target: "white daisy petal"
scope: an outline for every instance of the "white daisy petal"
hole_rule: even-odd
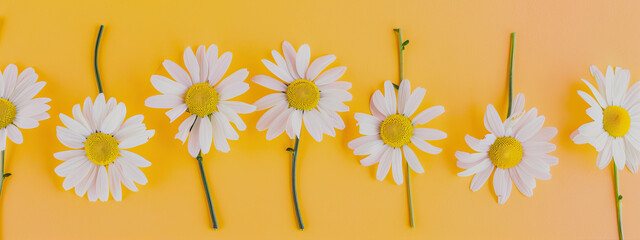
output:
[[[213,132],[213,141],[216,149],[222,152],[228,152],[230,151],[230,147],[225,136],[224,123],[222,119],[214,116],[214,121],[212,122]]]
[[[286,100],[286,95],[283,93],[275,93],[264,96],[252,105],[256,106],[256,110],[260,111],[274,106],[281,102],[287,101]]]
[[[189,72],[193,84],[196,84],[201,82],[200,77],[200,67],[198,63],[197,59],[191,47],[187,47],[184,52],[183,56],[183,60],[187,69]]]
[[[366,166],[370,166],[376,163],[378,163],[381,157],[384,153],[385,152],[383,148],[381,148],[381,149],[360,160],[361,165]]]
[[[396,114],[397,112],[397,101],[396,96],[395,89],[391,81],[387,80],[386,82],[385,80],[384,86],[385,94],[384,99],[390,114]]]
[[[402,150],[399,148],[394,148],[392,154],[391,158],[392,168],[392,173],[395,183],[399,185],[403,183],[403,178],[402,154]]]
[[[196,58],[198,63],[199,71],[199,77],[200,81],[198,82],[203,82],[207,81],[208,74],[209,70],[208,65],[206,51],[206,47],[203,45],[201,45],[197,48],[196,53]]]
[[[405,112],[404,110],[408,100],[410,96],[411,90],[410,82],[406,79],[403,79],[400,84],[399,86],[398,93],[398,112],[402,114]]]
[[[179,83],[187,87],[192,85],[192,81],[187,72],[183,69],[177,64],[169,60],[164,60],[163,65],[171,77],[177,81]]]
[[[411,142],[417,147],[421,150],[428,153],[433,154],[439,154],[442,150],[443,149],[434,146],[429,143],[426,142],[414,136],[412,137],[411,138]]]
[[[414,125],[423,124],[424,124],[430,121],[436,117],[440,115],[445,111],[443,106],[434,106],[425,110],[420,113],[414,118],[413,118],[412,122]]]
[[[310,59],[310,49],[308,44],[303,44],[298,50],[296,54],[296,69],[298,73],[298,75],[302,77],[306,75],[307,69],[309,65]]]
[[[179,104],[171,109],[164,114],[166,115],[170,118],[170,122],[172,122],[175,120],[186,111],[187,111],[188,107],[188,105],[186,104]]]
[[[122,156],[124,159],[128,160],[132,164],[137,167],[148,167],[152,164],[150,162],[141,156],[135,153],[125,150],[119,150],[119,152]]]
[[[417,87],[412,93],[407,101],[407,103],[404,109],[404,113],[401,113],[405,116],[410,117],[416,111],[423,99],[426,92],[426,89],[425,89],[421,87]]]
[[[286,62],[287,68],[290,74],[293,79],[301,79],[301,75],[300,77],[296,68],[296,52],[292,45],[288,42],[284,41],[282,45],[283,54]]]
[[[339,67],[332,68],[324,72],[317,77],[313,82],[317,85],[319,86],[328,84],[332,83],[336,81],[341,77],[343,76],[346,71],[347,68],[343,66]]]
[[[2,84],[3,86],[3,90],[4,90],[1,96],[0,97],[4,98],[8,98],[12,94],[17,81],[18,74],[18,70],[16,66],[17,65],[12,64],[8,64],[2,74],[3,80]]]
[[[314,109],[313,109],[303,114],[303,122],[305,126],[305,127],[309,133],[317,142],[321,141],[323,137],[323,133],[320,127],[320,116],[318,110]]]
[[[7,131],[7,134],[9,138],[10,139],[15,143],[17,144],[21,144],[23,142],[23,138],[22,134],[18,128],[15,125],[11,124],[6,127]]]
[[[592,84],[587,81],[583,79],[582,80],[589,88],[594,96],[594,97],[599,104],[602,108],[606,108],[608,106],[607,102],[601,94],[595,88]]]
[[[249,73],[247,69],[240,69],[230,75],[222,80],[218,86],[216,87],[216,91],[222,92],[223,91],[228,87],[241,83],[248,77]]]
[[[492,165],[491,161],[487,158],[476,163],[473,167],[469,168],[464,171],[457,174],[458,176],[463,177],[470,176],[486,169],[486,168],[490,168],[494,166]]]
[[[200,121],[202,121],[202,118],[198,117],[196,117],[195,122],[192,127],[189,135],[188,144],[188,150],[189,154],[193,157],[197,157],[201,150],[199,140],[199,133]]]
[[[485,169],[480,171],[473,176],[470,186],[470,190],[474,192],[480,189],[486,182],[493,171],[495,167],[493,165],[489,165],[491,166],[485,168]]]
[[[182,122],[178,128],[178,132],[175,136],[175,139],[179,139],[180,140],[184,143],[186,141],[189,134],[189,131],[194,124],[196,120],[197,116],[195,115],[191,115],[186,119]]]
[[[121,184],[118,173],[117,171],[114,171],[115,167],[113,167],[113,164],[110,164],[108,171],[108,179],[109,187],[111,194],[115,201],[121,201],[122,199],[122,191]]]
[[[213,129],[211,121],[208,116],[206,116],[199,120],[198,138],[199,137],[198,141],[200,144],[202,154],[206,154],[209,152],[213,139]]]
[[[425,171],[420,162],[418,158],[414,152],[408,145],[403,145],[402,150],[404,154],[405,159],[406,159],[409,166],[412,170],[418,173],[424,173]]]
[[[291,75],[290,75],[288,70],[287,63],[280,53],[275,50],[272,50],[272,55],[279,69],[280,70],[274,70],[278,72],[277,76],[282,80],[288,83],[290,83],[294,80]]]
[[[184,100],[181,97],[173,95],[158,95],[147,98],[145,101],[145,106],[153,108],[173,108],[181,104],[184,104]]]
[[[309,67],[306,73],[306,79],[312,81],[329,65],[336,60],[336,56],[334,55],[325,55],[314,60]]]
[[[258,75],[254,77],[250,80],[260,85],[273,90],[283,92],[287,90],[287,86],[283,83],[271,77],[264,75]]]
[[[597,158],[596,165],[601,169],[605,168],[611,161],[613,154],[612,150],[613,146],[613,142],[609,141],[607,141],[603,148],[599,151]]]
[[[499,115],[493,105],[489,104],[486,111],[484,119],[484,124],[487,130],[495,135],[499,137],[504,136],[504,127]]]
[[[443,139],[447,137],[447,134],[444,132],[436,129],[424,128],[414,128],[413,133],[416,138],[423,140],[439,140]]]
[[[373,104],[378,111],[386,118],[386,116],[389,116],[393,114],[389,109],[385,101],[385,99],[382,93],[378,90],[373,94],[372,99]]]
[[[187,86],[160,75],[152,75],[151,78],[151,82],[155,89],[156,89],[160,92],[167,95],[177,95],[179,96],[186,93],[187,87]]]
[[[215,63],[212,68],[209,69],[208,79],[209,81],[209,85],[211,86],[215,86],[225,74],[229,67],[232,59],[232,53],[230,52],[225,52],[225,53],[221,55]]]
[[[104,202],[108,200],[109,194],[108,175],[105,166],[100,166],[98,170],[98,174],[96,180],[96,190],[98,194],[99,199]]]
[[[371,136],[365,136],[357,138],[353,140],[348,143],[348,147],[353,150],[365,144],[366,143],[376,140],[381,140],[380,136],[378,135],[373,135]]]
[[[612,143],[612,156],[614,161],[617,168],[618,169],[624,169],[626,161],[624,138],[614,138],[614,140]]]
[[[387,147],[384,151],[384,152],[378,164],[376,176],[376,178],[380,181],[384,180],[384,179],[388,173],[391,167],[392,161],[393,152],[393,148],[389,147]]]
[[[62,161],[66,161],[76,157],[83,156],[86,154],[84,150],[66,150],[68,151],[57,152],[52,155],[57,159]]]

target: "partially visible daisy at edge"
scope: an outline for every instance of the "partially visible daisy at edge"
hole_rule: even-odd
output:
[[[523,195],[530,197],[533,195],[533,190],[536,186],[536,179],[547,180],[551,178],[550,167],[558,163],[558,158],[547,154],[557,149],[555,145],[549,142],[557,133],[557,129],[553,127],[543,127],[545,116],[537,116],[537,108],[532,108],[529,112],[524,111],[525,98],[523,94],[518,94],[515,99],[510,116],[503,122],[492,104],[488,104],[484,118],[484,124],[489,133],[482,139],[477,139],[469,135],[465,137],[467,144],[477,153],[470,153],[459,151],[455,153],[458,167],[465,169],[457,175],[463,177],[474,175],[470,187],[473,192],[481,188],[494,172],[493,185],[499,204],[503,204],[509,199],[513,183]]]
[[[122,191],[121,184],[132,191],[139,191],[135,183],[143,185],[147,184],[147,178],[140,169],[152,165],[145,158],[128,150],[145,143],[154,135],[155,130],[147,130],[143,123],[144,115],[136,115],[125,120],[126,114],[126,107],[124,103],[119,103],[113,97],[106,101],[104,94],[100,92],[94,103],[89,96],[85,99],[83,107],[78,104],[74,105],[72,110],[73,118],[61,113],[60,118],[65,127],[57,126],[57,136],[62,144],[75,150],[64,151],[55,153],[54,157],[64,162],[54,169],[56,174],[65,178],[63,184],[65,191],[75,187],[75,193],[82,198],[86,193],[90,201],[102,200],[106,202],[109,198],[109,192],[116,201],[122,201]]]
[[[373,94],[370,103],[370,110],[372,114],[356,113],[355,118],[358,122],[360,134],[367,135],[348,142],[348,147],[354,150],[354,155],[369,155],[359,162],[364,166],[369,166],[378,163],[376,178],[382,181],[391,169],[395,184],[402,184],[404,179],[402,159],[403,155],[411,169],[418,173],[423,173],[424,169],[414,151],[409,145],[411,143],[420,150],[432,154],[438,154],[443,150],[425,141],[445,139],[447,137],[446,133],[437,129],[425,128],[417,128],[418,125],[425,124],[445,112],[443,106],[433,106],[421,112],[412,119],[411,117],[419,107],[424,97],[426,90],[420,86],[412,92],[409,80],[404,79],[400,84],[397,99],[393,84],[388,80],[384,82],[385,95],[379,89]]]
[[[218,47],[214,43],[207,48],[202,45],[198,47],[195,55],[190,46],[186,48],[183,55],[184,61],[187,71],[172,61],[164,60],[163,65],[173,80],[160,75],[151,76],[151,82],[156,89],[163,94],[147,98],[144,104],[148,107],[170,109],[166,114],[172,122],[185,112],[190,116],[178,126],[178,132],[174,137],[184,142],[188,140],[188,151],[192,157],[197,157],[200,153],[207,154],[210,150],[212,142],[216,149],[222,152],[231,151],[227,140],[239,140],[239,135],[230,123],[232,123],[241,131],[246,130],[246,125],[238,114],[246,114],[255,111],[255,106],[246,103],[230,100],[249,90],[249,85],[244,82],[249,73],[246,69],[241,69],[223,78],[228,69],[232,59],[232,52],[226,52],[218,58]]]
[[[1,196],[4,180],[12,174],[10,173],[5,173],[4,162],[5,164],[5,151],[7,138],[17,144],[23,143],[23,136],[20,129],[29,129],[38,127],[40,121],[50,118],[47,112],[51,107],[47,104],[51,99],[47,98],[34,98],[42,89],[47,83],[43,81],[37,81],[38,77],[33,68],[29,67],[18,74],[18,70],[17,66],[13,64],[9,64],[0,75],[0,158],[0,194]]]
[[[327,67],[337,58],[333,55],[326,55],[318,58],[311,62],[309,45],[304,44],[296,51],[289,42],[284,41],[282,45],[284,58],[275,50],[271,50],[275,63],[265,59],[261,62],[280,80],[264,75],[253,76],[252,81],[267,88],[277,91],[262,98],[254,103],[258,110],[270,109],[258,120],[257,127],[259,131],[267,130],[266,138],[270,140],[285,132],[292,139],[300,136],[303,124],[309,133],[316,141],[320,142],[325,134],[335,137],[335,129],[344,129],[345,125],[338,112],[345,112],[350,110],[343,102],[352,100],[352,96],[348,91],[352,85],[349,81],[337,81],[347,71],[345,66],[336,67],[323,71]]]
[[[640,84],[637,82],[628,89],[631,74],[628,70],[616,67],[615,72],[611,65],[607,67],[606,76],[597,67],[592,65],[589,70],[596,81],[598,89],[593,86],[589,81],[582,79],[591,91],[592,95],[580,90],[576,91],[590,107],[586,111],[587,115],[594,121],[582,125],[572,133],[571,138],[576,144],[583,144],[587,143],[593,146],[598,152],[596,164],[600,169],[607,167],[613,158],[617,169],[624,169],[625,165],[633,173],[637,173],[640,161]]]
[[[20,145],[23,141],[23,135],[19,129],[30,129],[39,126],[39,122],[50,117],[46,111],[51,108],[47,103],[52,100],[48,98],[34,98],[42,89],[47,83],[43,81],[37,82],[38,77],[33,68],[27,68],[18,74],[18,68],[13,64],[9,64],[4,70],[4,72],[0,72],[0,150],[4,151],[6,147],[6,141],[7,137],[15,143]]]

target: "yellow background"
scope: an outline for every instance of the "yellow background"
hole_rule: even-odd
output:
[[[47,84],[39,96],[52,98],[51,118],[35,129],[24,130],[24,144],[8,144],[6,171],[15,174],[7,179],[0,201],[0,236],[4,239],[427,239],[612,239],[617,238],[611,167],[601,171],[595,166],[596,152],[591,147],[572,144],[568,135],[589,118],[583,111],[588,107],[575,92],[586,88],[579,78],[590,79],[588,66],[594,64],[603,69],[612,64],[630,69],[633,83],[640,77],[640,1],[520,1],[502,0],[354,1],[334,0],[312,1],[246,1],[168,1],[70,1],[0,0],[0,67],[14,62],[21,70],[31,65]],[[231,51],[234,55],[230,70],[248,68],[251,76],[269,73],[259,60],[271,57],[270,50],[280,50],[282,40],[289,40],[296,48],[304,43],[310,44],[313,58],[332,53],[338,57],[333,65],[349,67],[342,79],[353,82],[351,111],[342,115],[348,127],[318,144],[307,134],[302,135],[299,166],[300,182],[299,191],[306,231],[296,229],[290,189],[290,153],[283,151],[293,142],[283,135],[269,142],[254,126],[263,112],[242,116],[249,127],[238,141],[231,141],[231,153],[212,152],[205,156],[205,164],[221,228],[217,231],[211,230],[196,161],[189,156],[185,145],[174,139],[180,120],[170,124],[163,111],[144,107],[144,99],[158,93],[148,81],[153,73],[168,76],[160,63],[166,58],[182,64],[182,51],[188,46],[216,43],[222,51]],[[127,116],[144,113],[146,125],[157,132],[148,143],[134,150],[154,163],[143,171],[150,181],[136,193],[125,191],[122,202],[92,203],[62,188],[63,179],[52,171],[59,163],[51,154],[67,149],[56,139],[55,126],[61,125],[59,113],[70,114],[72,106],[97,93],[92,60],[94,43],[99,24],[106,25],[101,48],[100,65],[106,95],[127,103]],[[467,134],[478,137],[486,133],[482,121],[486,104],[495,104],[504,118],[506,107],[509,32],[518,32],[515,62],[515,93],[526,93],[526,108],[537,107],[547,118],[545,125],[558,127],[560,133],[554,138],[560,163],[551,168],[552,180],[538,181],[533,198],[525,197],[515,189],[505,205],[498,205],[491,183],[474,193],[469,190],[470,177],[457,177],[455,150],[471,151],[462,138]],[[440,155],[418,154],[427,173],[412,174],[417,228],[409,229],[405,185],[395,185],[390,175],[383,183],[375,180],[375,167],[362,167],[346,145],[359,136],[353,114],[357,112],[369,113],[369,97],[387,78],[397,82],[396,39],[392,29],[401,26],[409,42],[405,56],[406,76],[414,86],[426,87],[427,94],[419,110],[435,105],[445,105],[446,113],[425,126],[445,130],[449,138],[433,143],[445,150]],[[621,175],[625,232],[628,239],[640,238],[640,177],[625,170]],[[272,91],[252,83],[251,90],[238,99],[251,103]]]

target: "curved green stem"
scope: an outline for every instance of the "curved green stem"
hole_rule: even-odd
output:
[[[98,54],[99,46],[103,30],[104,26],[105,25],[101,25],[99,30],[95,46],[94,55],[94,67],[96,79],[98,87],[99,93],[103,93],[103,91],[100,76],[98,68]]]
[[[403,41],[402,36],[402,30],[399,28],[393,30],[397,33],[398,45],[398,56],[399,78],[400,83],[404,78],[404,62],[403,58],[404,58],[403,52],[405,47],[410,41]],[[407,175],[406,179],[407,183],[407,196],[408,204],[409,218],[410,226],[415,229],[415,224],[413,210],[413,204],[411,186],[411,172],[408,163],[406,163],[406,169]],[[395,88],[398,89],[400,85],[394,84]]]
[[[213,230],[214,229],[218,229],[218,225],[213,205],[206,178],[203,166],[203,159],[201,153],[199,153],[199,154],[196,158],[198,162],[201,176],[205,191],[207,200],[208,202],[209,212],[212,223]]]
[[[618,235],[620,240],[624,240],[623,232],[623,228],[621,210],[621,205],[622,195],[620,195],[619,191],[619,187],[618,170],[616,165],[614,161],[613,167],[613,171],[615,187],[615,193],[616,209],[617,213],[618,231]]]
[[[509,100],[507,118],[511,115],[512,108],[513,92],[513,71],[514,55],[516,40],[516,33],[512,31],[510,38],[510,54],[508,71],[509,87]]]
[[[305,228],[302,219],[297,195],[296,174],[296,170],[297,160],[299,145],[299,137],[296,137],[292,156],[292,186],[294,205],[296,213],[298,224],[300,230],[304,230]]]

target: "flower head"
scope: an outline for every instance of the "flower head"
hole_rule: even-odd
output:
[[[4,70],[4,72],[0,72],[0,150],[5,150],[7,137],[17,144],[23,143],[23,137],[19,128],[25,129],[29,129],[37,127],[40,121],[47,119],[51,116],[45,112],[51,108],[46,104],[52,100],[48,98],[34,98],[47,83],[43,81],[36,82],[38,77],[33,68],[28,68],[24,70],[19,74],[16,65],[10,64]]]
[[[86,98],[82,109],[78,103],[73,108],[73,118],[61,113],[59,117],[66,127],[57,126],[57,136],[61,143],[70,148],[75,149],[56,153],[54,157],[65,162],[56,167],[55,171],[59,176],[64,177],[63,187],[66,191],[75,187],[75,193],[82,198],[86,192],[90,201],[107,201],[109,197],[109,191],[116,201],[121,201],[122,197],[121,184],[133,191],[139,191],[134,183],[147,184],[147,179],[139,167],[149,167],[151,163],[139,155],[127,150],[145,143],[154,135],[155,131],[146,129],[142,115],[136,115],[125,120],[126,114],[126,107],[124,103],[118,103],[114,97],[105,102],[105,96],[101,93],[96,98],[95,102],[92,102],[90,96]]]
[[[418,108],[423,99],[426,89],[419,87],[412,92],[409,80],[405,79],[401,82],[397,99],[393,84],[387,80],[384,84],[385,92],[384,96],[379,89],[373,94],[370,105],[371,115],[363,113],[356,113],[355,117],[358,122],[360,134],[367,135],[349,142],[348,147],[354,150],[355,155],[370,155],[360,161],[363,166],[368,166],[378,163],[376,178],[382,182],[391,168],[396,184],[403,184],[402,154],[406,160],[410,168],[417,173],[423,173],[424,169],[409,144],[413,143],[417,148],[427,153],[436,154],[440,153],[442,149],[435,147],[425,140],[438,140],[446,138],[447,134],[439,130],[427,128],[417,128],[417,125],[424,124],[443,113],[445,108],[441,106],[435,106],[421,112],[412,119],[411,117]]]
[[[555,150],[555,145],[549,142],[557,133],[557,129],[553,127],[543,127],[545,116],[537,116],[537,108],[532,108],[529,112],[524,111],[525,98],[523,94],[518,94],[515,99],[511,115],[503,122],[492,104],[488,104],[484,119],[484,125],[490,133],[485,135],[484,139],[477,139],[468,135],[465,138],[467,145],[478,153],[457,151],[455,155],[458,160],[457,166],[466,170],[457,174],[462,177],[474,175],[470,187],[472,191],[476,191],[483,186],[495,169],[493,180],[494,189],[497,196],[499,204],[504,204],[510,195],[513,182],[522,194],[531,196],[536,185],[535,178],[546,180],[551,178],[550,167],[558,163],[558,158],[546,154]]]
[[[592,76],[596,79],[598,90],[588,81],[582,80],[589,88],[593,96],[579,89],[578,93],[590,106],[586,111],[587,115],[594,121],[581,125],[572,135],[572,140],[578,144],[590,144],[599,152],[596,163],[600,169],[605,168],[613,159],[618,169],[623,169],[626,164],[631,172],[636,173],[640,162],[640,126],[636,123],[640,123],[640,84],[636,83],[627,91],[630,79],[630,74],[628,70],[617,67],[614,69],[609,65],[605,76],[596,66],[590,66]]]
[[[203,46],[199,46],[195,55],[192,49],[188,46],[184,52],[184,62],[188,72],[175,63],[167,59],[162,63],[174,80],[155,74],[151,78],[151,84],[163,94],[150,97],[144,102],[146,106],[154,108],[163,108],[172,109],[165,113],[172,122],[186,111],[190,116],[180,124],[175,138],[180,139],[183,143],[189,139],[188,150],[191,156],[196,157],[200,152],[204,154],[208,153],[213,142],[216,149],[227,153],[230,149],[227,139],[236,140],[240,137],[230,123],[231,121],[241,132],[247,127],[238,114],[252,113],[256,108],[249,104],[229,100],[248,91],[249,85],[244,82],[249,73],[246,69],[240,69],[223,79],[232,59],[232,52],[226,52],[218,57],[218,47],[212,44],[208,49]]]
[[[345,112],[350,109],[342,102],[351,100],[352,96],[348,91],[351,87],[351,83],[343,81],[336,81],[346,72],[346,67],[335,67],[323,72],[324,69],[337,58],[333,55],[328,55],[317,58],[310,65],[310,47],[305,43],[296,51],[290,43],[286,41],[282,45],[284,57],[273,49],[272,54],[276,63],[263,59],[264,64],[280,81],[265,75],[258,75],[252,78],[253,82],[279,92],[265,96],[254,103],[258,110],[270,108],[260,119],[257,124],[257,130],[262,131],[268,129],[266,138],[270,140],[285,132],[292,139],[300,135],[303,124],[311,136],[318,142],[322,140],[323,134],[335,136],[335,129],[343,129],[345,125],[342,119],[336,112]]]

